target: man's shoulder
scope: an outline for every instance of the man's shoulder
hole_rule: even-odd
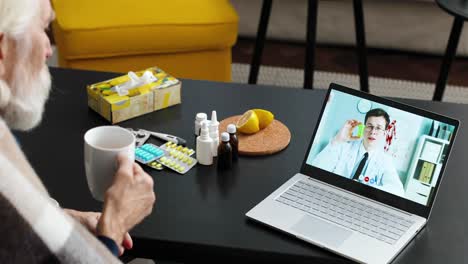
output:
[[[362,141],[358,140],[359,141],[348,141],[342,142],[335,144],[334,148],[338,149],[341,151],[347,152],[348,151],[352,151],[358,149],[359,149],[360,146]]]
[[[352,148],[354,145],[355,141],[345,141],[343,142],[330,142],[328,145],[328,146],[334,148],[332,149],[337,149],[344,150]]]

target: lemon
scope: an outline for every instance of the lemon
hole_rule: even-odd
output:
[[[256,114],[253,110],[248,110],[248,111],[244,113],[237,123],[237,130],[242,133],[248,134],[252,134],[258,132],[260,129],[259,124],[259,120]]]
[[[261,109],[252,109],[256,114],[258,118],[259,122],[259,128],[262,129],[266,127],[271,124],[274,119],[274,117],[273,113],[267,110]]]

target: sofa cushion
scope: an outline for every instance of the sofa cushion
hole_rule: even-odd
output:
[[[154,53],[166,53],[226,48],[234,44],[237,37],[238,16],[228,0],[144,0],[136,1],[114,0],[52,0],[57,19],[54,24],[55,37],[60,49],[61,55],[68,59],[90,58]]]

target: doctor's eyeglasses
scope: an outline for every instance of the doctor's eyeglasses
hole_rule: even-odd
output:
[[[385,132],[386,131],[383,127],[379,126],[374,126],[369,124],[365,126],[365,129],[368,133],[369,132],[375,131],[375,132],[380,134]]]

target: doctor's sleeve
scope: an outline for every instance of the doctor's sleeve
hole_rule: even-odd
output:
[[[331,142],[327,144],[327,146],[320,152],[319,152],[312,162],[312,165],[319,168],[329,171],[333,171],[336,165],[337,164],[342,151],[342,147],[341,144],[332,144]]]

